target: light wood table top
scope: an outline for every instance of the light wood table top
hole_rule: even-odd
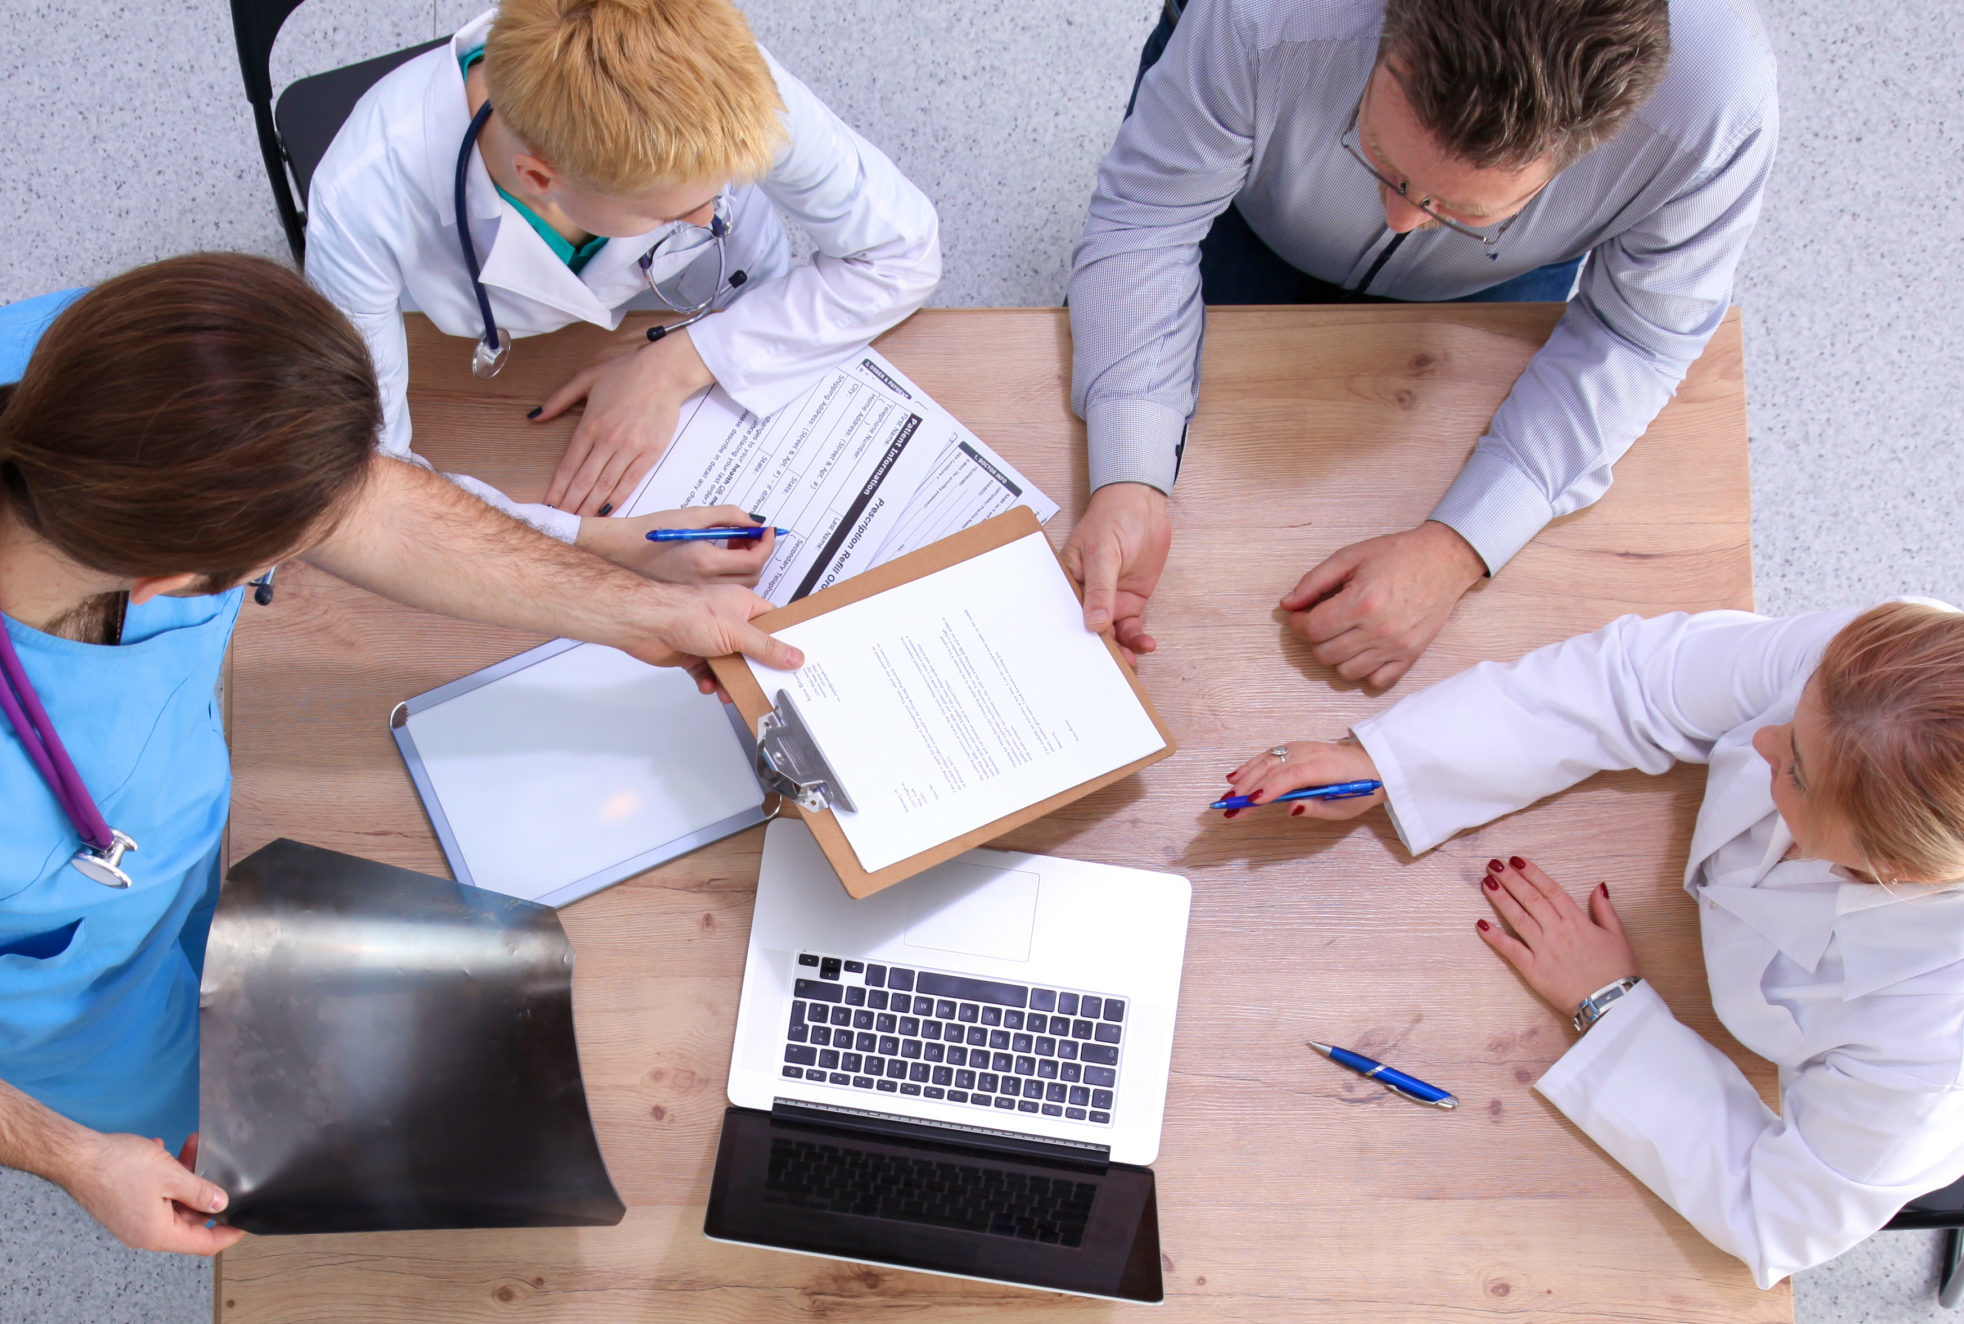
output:
[[[1002,840],[1008,847],[1188,874],[1195,892],[1158,1183],[1168,1302],[1160,1312],[707,1242],[702,1234],[762,833],[747,831],[567,908],[585,1077],[600,1139],[629,1214],[618,1228],[249,1239],[223,1257],[216,1302],[220,1324],[329,1320],[782,1321],[814,1319],[1616,1320],[1724,1324],[1792,1319],[1788,1288],[1765,1292],[1531,1092],[1572,1035],[1474,936],[1484,860],[1514,852],[1536,859],[1575,892],[1609,879],[1645,970],[1681,1018],[1730,1052],[1771,1099],[1772,1070],[1728,1039],[1709,1009],[1693,905],[1678,886],[1703,777],[1694,767],[1659,778],[1611,774],[1410,861],[1379,814],[1348,831],[1267,814],[1226,825],[1203,811],[1228,768],[1279,739],[1332,737],[1390,700],[1333,679],[1282,626],[1274,603],[1300,574],[1338,546],[1422,520],[1556,317],[1552,306],[1475,305],[1222,309],[1210,314],[1203,393],[1174,507],[1174,549],[1147,618],[1161,645],[1140,672],[1180,743],[1179,755]],[[232,656],[233,860],[282,835],[443,876],[446,867],[385,727],[393,704],[539,642],[400,609],[296,563],[282,571],[275,608],[246,607]],[[1740,324],[1734,312],[1597,506],[1555,524],[1468,599],[1393,699],[1482,659],[1507,658],[1627,614],[1752,606],[1746,425]],[[1059,546],[1087,497],[1082,427],[1068,409],[1069,334],[1060,310],[919,313],[879,347],[1065,507],[1048,529]],[[468,376],[469,345],[412,320],[412,397],[419,451],[526,498],[542,492],[572,423],[528,424],[523,414],[608,340],[636,341],[642,322],[611,338],[586,327],[521,342],[496,382]],[[1313,1054],[1311,1037],[1372,1052],[1458,1093],[1456,1113],[1408,1105]]]

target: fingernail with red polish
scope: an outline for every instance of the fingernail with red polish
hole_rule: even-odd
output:
[[[1242,812],[1240,809],[1229,809],[1224,812],[1224,818],[1228,819],[1232,819]]]
[[[1606,898],[1609,896],[1609,889],[1606,882],[1599,884],[1602,895]]]
[[[1497,859],[1491,859],[1487,865],[1487,870],[1492,873],[1499,873],[1504,867],[1501,861]]]
[[[1494,877],[1489,876],[1483,880],[1483,884],[1486,889],[1490,891],[1498,891],[1498,883]]]
[[[1484,931],[1490,930],[1491,926],[1488,921],[1482,919],[1476,922],[1479,930]]]
[[[1291,816],[1301,816],[1306,813],[1305,807],[1301,805],[1297,805],[1291,808]]]
[[[1508,860],[1511,867],[1517,871],[1522,871],[1526,868],[1526,863],[1520,856],[1513,856]]]

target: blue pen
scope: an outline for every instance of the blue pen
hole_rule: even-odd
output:
[[[765,532],[773,532],[780,537],[787,536],[791,531],[782,528],[768,529],[762,526],[743,526],[745,527],[688,529],[655,529],[646,534],[646,540],[657,542],[716,541],[747,538],[754,540],[762,537]]]
[[[1382,782],[1375,780],[1363,780],[1295,790],[1285,793],[1266,803],[1280,803],[1308,800],[1333,800],[1368,796],[1382,789]],[[1251,808],[1256,802],[1246,796],[1234,795],[1213,803],[1208,808],[1216,810]]]
[[[1368,1057],[1345,1049],[1310,1041],[1309,1046],[1337,1063],[1386,1086],[1389,1090],[1413,1101],[1449,1110],[1456,1108],[1458,1100],[1450,1093],[1386,1066]]]

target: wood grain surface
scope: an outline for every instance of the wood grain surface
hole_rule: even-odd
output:
[[[250,1238],[223,1257],[215,1309],[221,1324],[302,1321],[1280,1320],[1614,1320],[1717,1324],[1791,1320],[1789,1291],[1757,1292],[1742,1265],[1712,1247],[1530,1091],[1573,1036],[1477,939],[1478,877],[1488,856],[1521,853],[1578,892],[1609,879],[1646,973],[1681,1017],[1734,1055],[1771,1098],[1773,1072],[1723,1035],[1708,1006],[1693,907],[1678,885],[1703,774],[1607,775],[1411,861],[1378,815],[1348,831],[1261,812],[1230,825],[1203,811],[1227,768],[1279,739],[1321,737],[1479,659],[1506,658],[1626,614],[1752,606],[1743,349],[1735,311],[1595,507],[1556,523],[1461,606],[1429,654],[1389,696],[1335,681],[1282,626],[1275,600],[1330,550],[1423,519],[1556,316],[1545,304],[1221,309],[1210,313],[1203,392],[1174,501],[1175,545],[1148,619],[1162,646],[1140,669],[1181,753],[1003,839],[1004,846],[1188,874],[1195,896],[1158,1179],[1168,1303],[1160,1312],[712,1243],[701,1236],[762,833],[753,829],[563,910],[578,956],[575,991],[586,1080],[602,1145],[630,1214],[617,1229]],[[440,875],[447,871],[386,729],[392,705],[539,641],[417,614],[294,564],[280,574],[278,603],[241,619],[229,686],[235,777],[232,859],[283,835]],[[1069,336],[1060,310],[918,313],[879,348],[1065,506],[1048,531],[1059,546],[1087,496],[1082,427],[1068,409]],[[536,498],[573,423],[528,424],[523,413],[600,348],[638,341],[642,322],[611,336],[584,327],[518,343],[503,377],[481,384],[468,375],[469,346],[411,319],[416,447],[435,462]],[[1455,1114],[1408,1105],[1313,1054],[1311,1037],[1369,1051],[1459,1094]]]

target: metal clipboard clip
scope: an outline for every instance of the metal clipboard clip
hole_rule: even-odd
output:
[[[816,743],[790,695],[782,689],[777,692],[773,709],[759,717],[755,750],[756,775],[767,789],[790,799],[807,811],[816,813],[831,808],[849,813],[856,812],[853,802]]]

